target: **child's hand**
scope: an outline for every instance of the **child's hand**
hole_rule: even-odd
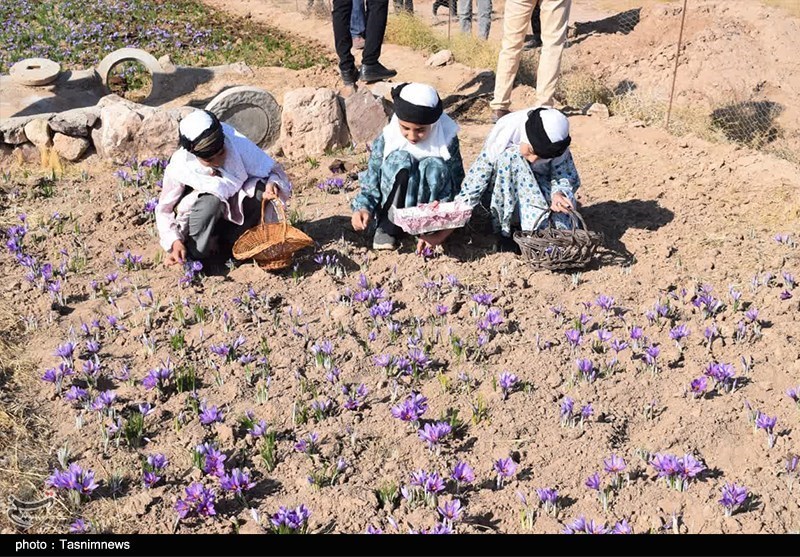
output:
[[[417,249],[417,253],[420,253],[426,246],[432,248],[442,244],[453,232],[452,228],[449,230],[443,230],[420,236],[418,240]]]
[[[555,212],[564,213],[568,213],[574,209],[571,202],[564,194],[560,193],[553,193],[552,198],[550,209]]]
[[[169,266],[179,263],[183,264],[186,260],[186,248],[184,244],[181,240],[175,240],[172,245],[171,249],[168,253],[164,263]]]
[[[362,209],[354,212],[351,218],[351,223],[354,230],[358,231],[362,231],[366,229],[369,223],[370,219],[370,213],[366,210]]]
[[[269,182],[266,186],[264,193],[264,197],[268,200],[278,199],[279,194],[279,190],[278,186],[273,182]]]

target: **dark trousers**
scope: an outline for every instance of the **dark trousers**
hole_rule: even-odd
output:
[[[266,186],[264,182],[259,182],[253,197],[244,199],[242,206],[244,220],[241,225],[237,225],[223,218],[224,205],[222,201],[212,194],[201,194],[189,213],[187,237],[185,243],[189,256],[195,260],[203,260],[209,257],[215,238],[219,251],[219,255],[224,259],[229,258],[235,241],[247,230],[259,224],[261,217],[261,204]]]
[[[532,34],[536,37],[541,37],[540,5],[538,1],[537,2],[532,13],[531,20]]]
[[[388,0],[366,0],[366,16],[365,45],[362,57],[362,63],[366,65],[373,65],[379,62],[388,14]],[[336,51],[339,58],[339,67],[342,74],[351,73],[355,68],[355,59],[351,52],[352,44],[352,37],[350,31],[350,22],[352,10],[352,0],[333,0],[332,19]]]
[[[408,169],[401,169],[397,174],[395,178],[395,182],[391,192],[380,209],[376,219],[377,227],[386,233],[392,236],[397,236],[402,232],[401,228],[390,221],[388,217],[388,213],[390,206],[400,209],[405,208],[406,202],[406,196],[410,177]]]

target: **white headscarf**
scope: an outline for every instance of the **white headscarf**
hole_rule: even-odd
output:
[[[171,158],[164,173],[178,182],[204,193],[210,193],[225,201],[238,192],[251,175],[262,177],[270,176],[275,161],[259,149],[252,147],[246,137],[237,134],[229,124],[221,123],[224,134],[225,155],[222,165],[216,169],[220,175],[215,175],[213,168],[203,165],[195,155],[182,148],[178,149]],[[211,119],[202,111],[197,110],[182,119],[179,126],[179,132],[192,141],[211,126]],[[248,157],[247,162],[242,157]],[[248,167],[252,172],[248,172]]]
[[[430,131],[424,140],[415,144],[408,142],[403,135],[397,116],[393,115],[388,125],[383,128],[383,135],[385,143],[383,155],[384,160],[390,153],[400,150],[407,151],[417,160],[428,157],[440,157],[444,160],[450,160],[449,145],[460,129],[458,124],[447,115],[443,113],[437,122],[431,125]],[[436,107],[439,101],[439,96],[435,89],[428,85],[420,83],[408,83],[400,93],[400,97],[409,102],[418,106],[429,107]]]
[[[485,142],[483,150],[487,153],[491,162],[494,163],[504,151],[510,147],[526,143],[530,144],[525,127],[529,113],[534,108],[527,108],[509,114],[500,118],[490,132]],[[554,142],[561,141],[569,135],[569,122],[562,112],[549,108],[541,112],[542,124],[550,140]],[[569,148],[565,153],[555,159],[539,159],[532,166],[535,170],[544,164],[551,162],[559,162],[569,154]]]

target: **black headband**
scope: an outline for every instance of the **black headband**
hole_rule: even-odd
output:
[[[544,159],[552,159],[561,156],[569,146],[572,138],[568,136],[561,141],[553,142],[545,131],[540,112],[546,109],[541,107],[528,112],[528,118],[525,125],[526,134],[536,155]]]
[[[201,159],[209,159],[221,151],[224,146],[224,133],[220,122],[215,114],[209,111],[203,111],[210,116],[212,123],[210,127],[193,140],[190,140],[182,134],[179,133],[179,146]],[[196,147],[203,145],[202,150]]]
[[[430,125],[436,123],[443,114],[443,107],[441,99],[439,99],[437,105],[433,107],[429,107],[419,106],[407,101],[400,96],[401,91],[409,83],[404,83],[392,89],[392,95],[394,103],[394,111],[398,119],[408,122],[420,125]]]

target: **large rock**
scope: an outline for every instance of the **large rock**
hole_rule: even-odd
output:
[[[426,65],[434,67],[439,67],[444,66],[454,61],[453,53],[449,50],[441,50],[430,56],[426,62]]]
[[[591,105],[587,106],[584,113],[591,116],[595,116],[601,119],[608,119],[610,116],[609,108],[605,104],[599,103],[592,103]]]
[[[177,148],[178,136],[178,119],[168,110],[159,110],[144,118],[138,133],[137,144],[137,153],[140,160],[153,157],[169,158]]]
[[[342,147],[348,144],[348,132],[342,107],[335,92],[325,88],[302,88],[287,92],[284,96],[284,102],[282,114],[281,143],[285,156],[295,159],[311,156],[319,156],[324,154],[326,150]]]
[[[99,119],[100,109],[92,107],[65,111],[55,115],[49,122],[50,128],[55,132],[75,137],[89,137],[91,129]]]
[[[115,94],[110,94],[101,98],[96,107],[100,109],[116,105],[120,105],[124,106],[130,110],[134,111],[143,118],[150,115],[158,109],[152,107],[140,104],[126,99]]]
[[[29,141],[41,149],[41,148],[50,146],[51,142],[51,133],[47,119],[37,118],[27,123],[24,128],[25,134]]]
[[[73,137],[60,133],[55,133],[53,140],[53,147],[57,154],[68,161],[77,161],[87,151],[91,144],[88,139],[81,137]]]
[[[122,103],[114,103],[101,109],[100,118],[101,126],[92,130],[91,137],[97,152],[103,159],[109,159],[118,164],[126,164],[136,153],[136,146],[137,136],[142,124],[142,118],[138,113]]]
[[[29,118],[16,117],[0,120],[0,134],[3,138],[3,142],[12,145],[19,145],[27,142],[27,138],[25,134],[24,127],[30,120]]]
[[[387,124],[389,119],[382,99],[375,96],[369,89],[361,88],[354,94],[345,99],[345,112],[351,140],[359,145],[363,145],[374,140],[380,133],[383,127]]]

